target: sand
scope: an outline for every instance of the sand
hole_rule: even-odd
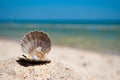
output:
[[[103,53],[99,52],[89,51],[73,48],[68,47],[60,46],[53,45],[51,50],[47,57],[51,60],[59,63],[62,64],[66,65],[72,68],[73,70],[74,71],[79,74],[83,73],[83,76],[89,77],[89,78],[93,80],[93,79],[98,80],[120,80],[120,55],[112,54],[108,54],[101,52]],[[0,40],[0,61],[3,61],[8,60],[8,59],[17,57],[23,54],[20,47],[19,43],[14,41],[6,40]]]
[[[74,71],[70,68],[60,63],[52,61],[51,63],[32,63],[21,60],[18,58],[10,58],[12,59],[5,60],[0,62],[0,67],[1,65],[0,72],[0,80],[9,80],[7,79],[12,80],[89,80],[91,79],[87,79],[82,73],[79,74]]]

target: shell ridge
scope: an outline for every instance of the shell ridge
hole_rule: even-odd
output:
[[[26,54],[26,53],[29,54],[34,55],[36,49],[40,47],[42,48],[40,48],[42,52],[41,55],[45,55],[48,54],[51,48],[51,40],[48,34],[44,32],[36,30],[34,31],[32,31],[24,35],[24,37],[22,39],[20,44],[21,44],[22,51]]]

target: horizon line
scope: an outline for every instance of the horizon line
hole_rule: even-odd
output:
[[[15,23],[66,23],[79,24],[120,24],[120,19],[0,19],[0,24],[1,22],[6,23],[12,22]]]

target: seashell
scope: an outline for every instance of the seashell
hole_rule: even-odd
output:
[[[51,49],[51,41],[49,37],[46,33],[39,31],[35,30],[37,31],[34,31],[30,32],[25,35],[24,34],[23,40],[22,38],[20,45],[21,43],[21,47],[24,54],[23,56],[25,57],[23,58],[29,61],[47,61],[46,56],[49,52]]]

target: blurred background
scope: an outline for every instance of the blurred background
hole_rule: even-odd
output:
[[[118,54],[120,53],[120,1],[118,0],[102,0],[98,1],[94,0],[34,0],[36,1],[30,0],[19,0],[21,1],[15,0],[0,0],[0,39],[16,40],[18,43],[24,34],[30,31],[35,30],[40,30],[49,33],[50,36],[54,45],[67,46],[85,50],[99,51],[102,52]]]

